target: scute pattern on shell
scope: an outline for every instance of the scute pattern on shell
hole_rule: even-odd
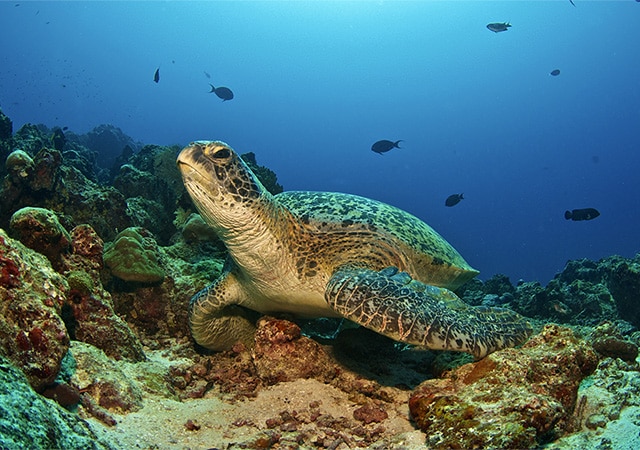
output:
[[[378,270],[392,265],[409,272],[420,281],[445,287],[454,288],[474,277],[478,272],[469,266],[459,253],[434,230],[418,218],[404,211],[381,202],[350,194],[327,192],[287,191],[275,196],[276,201],[290,211],[308,232],[303,233],[295,227],[293,240],[299,253],[296,265],[300,276],[305,273],[315,275],[318,255],[322,255],[321,265],[330,264],[326,268],[330,273],[338,266],[346,264]],[[337,256],[332,261],[331,254]]]

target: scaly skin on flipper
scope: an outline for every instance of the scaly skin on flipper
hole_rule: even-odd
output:
[[[465,304],[449,290],[427,285],[411,279],[409,275],[391,267],[378,272],[364,269],[346,269],[337,271],[328,283],[326,294],[327,302],[344,317],[393,339],[431,349],[469,352],[479,359],[498,349],[518,345],[527,340],[532,331],[531,327],[521,316],[507,309],[499,308],[473,307]]]
[[[189,305],[189,323],[192,334],[198,343],[204,347],[214,350],[223,350],[230,349],[236,342],[241,342],[250,347],[253,342],[253,336],[256,329],[255,323],[259,315],[253,311],[238,305],[243,295],[233,274],[226,273],[221,276],[213,283],[193,296]]]
[[[251,311],[262,313],[286,312],[305,317],[346,317],[394,339],[435,349],[465,351],[481,357],[492,351],[523,342],[530,332],[526,321],[515,313],[500,309],[474,308],[466,305],[447,289],[454,289],[478,274],[457,251],[429,226],[413,215],[384,203],[348,194],[321,192],[285,192],[275,196],[270,194],[240,157],[225,143],[218,141],[197,141],[184,149],[177,158],[186,188],[203,218],[225,244],[229,254],[224,272],[219,279],[192,299],[189,312],[190,327],[194,338],[199,344],[214,350],[228,350],[237,339],[250,344],[254,328]]]

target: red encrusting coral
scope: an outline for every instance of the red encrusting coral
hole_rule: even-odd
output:
[[[18,266],[14,260],[4,254],[4,252],[0,251],[0,286],[10,289],[18,286],[20,282],[20,271]],[[0,244],[3,248],[6,245],[1,236],[0,239]]]

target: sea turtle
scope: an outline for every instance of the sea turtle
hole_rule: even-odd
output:
[[[262,313],[286,312],[305,317],[342,317],[396,340],[432,349],[470,352],[478,359],[495,350],[522,343],[530,335],[531,327],[521,316],[507,309],[468,306],[450,291],[477,275],[456,250],[431,228],[413,215],[386,204],[358,196],[340,193],[291,191],[273,195],[268,192],[250,169],[230,146],[220,141],[197,141],[182,149],[177,161],[186,188],[204,220],[210,225],[227,247],[228,257],[221,277],[191,298],[189,309],[190,328],[195,341],[209,349],[226,350],[239,341],[252,342],[255,325],[255,311]]]

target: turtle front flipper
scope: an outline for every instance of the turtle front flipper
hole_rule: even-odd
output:
[[[259,315],[255,312],[239,305],[244,297],[244,293],[232,272],[225,272],[213,283],[193,296],[189,306],[189,324],[192,335],[198,344],[209,349],[218,351],[229,350],[236,342],[242,342],[251,347],[254,341],[255,323]]]
[[[452,291],[427,285],[413,279],[406,273],[400,272],[393,266],[378,272],[365,269],[350,268],[338,270],[329,281],[324,297],[332,308],[345,317],[365,327],[396,340],[432,349],[469,352],[479,359],[494,351],[523,343],[531,334],[532,328],[524,318],[515,312],[501,308],[474,307],[463,303]]]

